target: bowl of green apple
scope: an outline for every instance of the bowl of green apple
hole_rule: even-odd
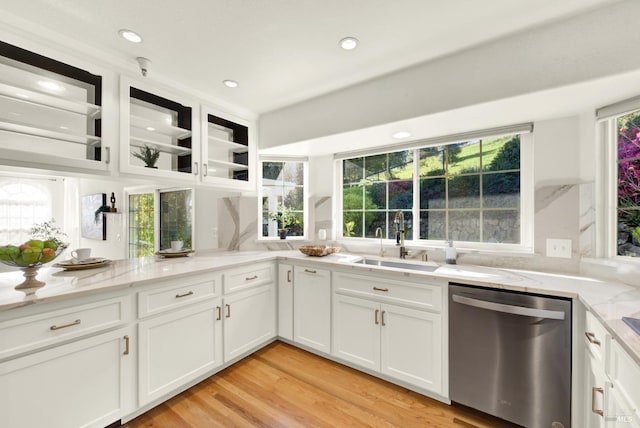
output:
[[[32,239],[18,246],[14,245],[0,246],[0,262],[6,265],[19,268],[23,271],[25,279],[22,283],[15,287],[16,290],[23,291],[29,294],[33,294],[39,288],[45,285],[45,283],[36,279],[38,269],[45,264],[54,260],[67,248],[66,244],[54,239],[44,240]]]

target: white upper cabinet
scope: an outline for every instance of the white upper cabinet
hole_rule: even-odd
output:
[[[120,111],[121,117],[120,130],[121,136],[120,159],[120,171],[128,173],[188,181],[195,181],[199,174],[199,131],[197,125],[197,103],[193,101],[140,82],[121,77],[120,86]]]
[[[0,42],[0,156],[3,164],[22,166],[37,166],[61,170],[78,170],[107,171],[110,160],[109,148],[102,142],[102,77],[89,72],[5,43]]]
[[[200,119],[202,132],[201,139],[201,162],[202,166],[200,175],[202,182],[226,187],[230,187],[247,190],[254,190],[256,181],[256,150],[254,140],[254,125],[246,120],[226,113],[209,106],[202,106]]]

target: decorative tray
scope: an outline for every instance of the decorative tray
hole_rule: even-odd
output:
[[[195,251],[191,249],[185,249],[177,251],[171,250],[172,249],[168,249],[164,250],[160,250],[154,254],[167,258],[187,257],[190,254],[195,253]]]
[[[96,268],[108,265],[112,263],[112,260],[103,258],[89,258],[85,260],[79,261],[72,259],[67,260],[59,262],[53,265],[54,267],[58,267],[62,268],[66,270],[80,270]]]
[[[306,255],[313,256],[321,257],[322,256],[326,256],[338,252],[340,249],[340,247],[332,247],[321,245],[308,245],[299,247],[299,251]]]

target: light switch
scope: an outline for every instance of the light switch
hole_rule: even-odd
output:
[[[569,239],[554,239],[548,238],[546,241],[546,257],[572,258],[572,241]]]

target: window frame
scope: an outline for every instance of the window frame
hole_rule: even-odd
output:
[[[302,185],[303,191],[303,232],[302,236],[287,236],[284,241],[288,240],[304,241],[309,239],[309,202],[308,198],[309,176],[309,161],[308,157],[266,156],[261,156],[258,162],[258,192],[257,215],[257,241],[283,241],[279,236],[263,236],[262,211],[263,189],[263,164],[266,162],[297,162],[303,164],[303,181]]]
[[[499,252],[532,254],[534,250],[534,179],[533,175],[534,159],[534,136],[531,126],[530,131],[514,129],[509,132],[508,128],[496,130],[479,131],[468,134],[464,134],[441,137],[409,143],[405,145],[391,145],[378,148],[374,150],[357,152],[352,154],[346,153],[334,156],[334,176],[335,214],[334,219],[336,239],[342,241],[351,246],[359,244],[368,245],[380,242],[380,238],[366,238],[344,236],[343,212],[343,173],[342,162],[347,159],[355,157],[392,153],[402,150],[413,150],[414,167],[413,182],[413,211],[412,238],[406,240],[406,245],[413,247],[434,248],[445,247],[446,240],[432,240],[420,239],[419,232],[420,220],[419,151],[423,148],[467,142],[472,139],[488,139],[502,136],[520,134],[520,243],[516,244],[463,241],[454,241],[458,249],[478,250],[490,252]],[[395,244],[395,239],[382,239],[383,244],[390,245]]]
[[[196,205],[196,193],[195,188],[190,187],[162,188],[144,186],[135,188],[125,189],[124,193],[125,205],[124,209],[126,214],[126,254],[126,259],[131,259],[130,249],[129,198],[131,195],[135,195],[153,193],[154,197],[154,253],[160,251],[160,215],[155,215],[156,213],[160,213],[160,193],[191,190],[192,205],[191,216],[191,235],[192,249],[195,250],[197,246],[196,237],[195,209]]]

